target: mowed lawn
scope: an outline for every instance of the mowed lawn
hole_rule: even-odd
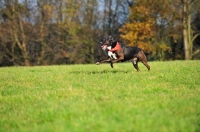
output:
[[[24,67],[8,67],[0,68],[0,132],[80,132],[200,132],[200,61],[167,61],[165,62],[148,62],[152,69],[149,73],[142,63],[138,64],[142,72],[136,72],[131,63],[122,63],[114,64],[113,70],[109,64],[96,65],[92,64],[88,65],[72,65],[50,66]]]

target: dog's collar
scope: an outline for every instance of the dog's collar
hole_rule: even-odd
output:
[[[119,43],[120,42],[117,42],[115,47],[110,50],[111,52],[116,51],[121,49],[121,47]]]

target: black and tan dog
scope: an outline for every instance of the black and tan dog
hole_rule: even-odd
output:
[[[121,61],[122,62],[129,60],[131,60],[132,61],[133,65],[137,71],[141,71],[140,70],[138,66],[138,62],[140,61],[146,66],[149,71],[150,69],[150,67],[147,62],[146,55],[150,54],[152,53],[146,53],[141,49],[137,47],[133,46],[124,46],[119,44],[118,42],[114,41],[112,37],[110,36],[106,38],[100,44],[102,49],[106,51],[107,49],[109,57],[101,60],[95,64],[97,64],[97,65],[104,62],[110,62],[111,67],[113,68],[113,63]],[[117,58],[112,57],[113,55],[114,57],[115,53]],[[110,51],[111,52],[113,53],[111,57],[111,55]]]

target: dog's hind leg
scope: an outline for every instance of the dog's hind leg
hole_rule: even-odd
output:
[[[141,61],[147,68],[150,72],[150,67],[147,62],[148,61]]]
[[[146,66],[148,70],[150,70],[150,66],[148,65],[146,57],[143,51],[141,52],[140,52],[138,56],[141,62]]]
[[[140,57],[140,61],[146,66],[149,71],[150,71],[150,67],[147,62],[147,59],[144,53],[145,52],[142,52]]]
[[[140,71],[139,67],[138,66],[138,59],[139,58],[135,57],[131,60],[133,65],[138,72]]]

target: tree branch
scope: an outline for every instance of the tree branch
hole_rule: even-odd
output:
[[[198,33],[192,38],[192,43],[200,34],[200,32]]]
[[[191,55],[194,56],[200,53],[200,49],[198,49]]]

